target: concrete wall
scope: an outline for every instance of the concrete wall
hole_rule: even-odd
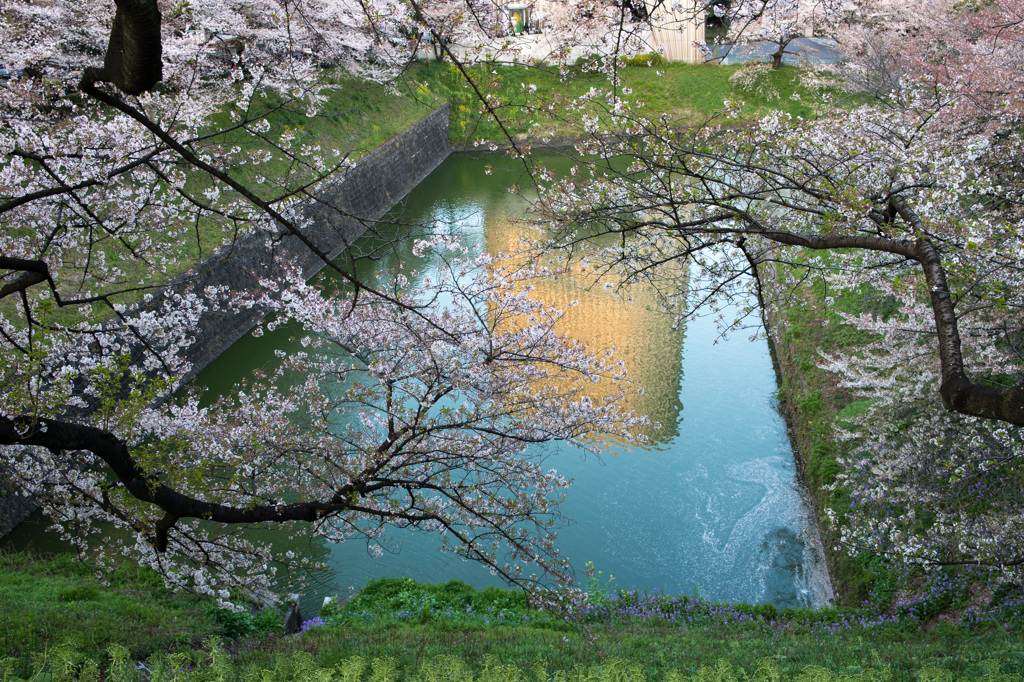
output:
[[[303,212],[314,221],[306,234],[319,249],[333,257],[339,254],[440,164],[451,152],[449,140],[449,109],[446,105],[365,156],[322,196],[306,205]],[[324,267],[324,262],[292,235],[268,246],[266,235],[250,235],[225,248],[170,285],[169,289],[202,291],[207,286],[225,286],[236,292],[256,290],[259,278],[275,264],[286,260],[300,265],[307,279]],[[253,327],[260,317],[259,312],[207,313],[200,320],[195,342],[188,353],[193,375],[205,367],[222,352]],[[0,469],[0,538],[8,532],[36,508],[31,500],[21,497]],[[166,292],[160,292],[149,303],[136,309],[127,316],[154,308],[163,302]]]
[[[647,3],[651,14],[652,37],[655,47],[670,61],[683,61],[691,63],[701,63],[707,58],[702,48],[705,44],[705,23],[701,6],[694,3],[684,2],[670,7],[669,3]]]

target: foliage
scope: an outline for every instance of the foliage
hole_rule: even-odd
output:
[[[564,679],[569,672],[539,662],[532,665],[504,662],[497,656],[486,656],[476,664],[469,664],[456,655],[436,654],[401,666],[394,658],[353,655],[342,658],[315,657],[301,650],[277,656],[274,663],[241,665],[231,662],[215,640],[206,641],[207,650],[153,657],[142,666],[132,666],[123,649],[113,645],[109,651],[109,658],[99,664],[95,660],[77,655],[65,647],[58,647],[46,657],[40,659],[26,679],[79,680],[98,679],[97,672],[107,669],[119,680],[182,680],[204,681],[247,679],[276,680],[378,680],[382,679],[439,680],[479,680]],[[748,667],[731,663],[725,657],[699,666],[686,666],[687,673],[677,668],[655,669],[621,658],[607,658],[599,662],[580,665],[573,669],[574,679],[601,680],[731,680],[757,679],[834,680],[893,678],[891,668],[875,656],[873,662],[849,665],[839,669],[813,664],[796,670],[774,657],[757,659]],[[997,657],[987,657],[972,666],[972,674],[952,676],[949,669],[933,665],[919,666],[915,679],[1020,679],[1015,674],[1002,672]],[[894,679],[910,679],[898,674]]]
[[[457,580],[442,584],[422,584],[409,579],[382,578],[370,581],[342,608],[330,609],[320,614],[326,623],[333,624],[377,622],[382,619],[402,622],[459,624],[464,625],[530,625],[536,627],[552,626],[565,629],[562,621],[531,605],[525,593],[489,587],[479,590]]]
[[[999,595],[1014,592],[1000,582],[999,575],[983,571],[946,569],[927,572],[902,566],[884,555],[863,551],[848,555],[838,541],[838,533],[851,525],[845,514],[857,506],[850,501],[850,491],[835,479],[843,470],[839,457],[849,456],[850,442],[836,439],[836,433],[850,430],[870,413],[876,399],[854,399],[850,391],[838,385],[836,377],[813,362],[798,360],[815,356],[822,348],[830,352],[852,352],[877,338],[844,322],[844,315],[891,316],[894,302],[869,288],[837,293],[828,308],[824,302],[829,290],[822,278],[813,276],[801,292],[800,302],[789,307],[785,318],[775,318],[769,323],[780,331],[776,336],[776,351],[784,380],[779,392],[789,405],[796,440],[819,514],[825,519],[824,509],[836,510],[832,523],[823,525],[832,579],[842,603],[863,606],[875,613],[892,613],[924,622],[954,616],[964,609],[963,622],[999,622],[1009,626],[1017,621],[1015,606],[1003,609]],[[792,285],[793,278],[803,279],[806,272],[801,266],[778,270],[770,286],[778,292]],[[984,594],[994,594],[990,604],[976,603]],[[1015,605],[1012,596],[1006,604]]]
[[[652,53],[648,54],[641,54],[625,58],[622,65],[629,67],[643,67],[662,66],[666,64],[664,57],[659,53]]]
[[[283,620],[283,613],[281,609],[269,607],[249,607],[236,611],[220,608],[214,603],[208,603],[206,610],[216,624],[220,635],[228,639],[232,639],[257,634],[257,635],[280,631]]]
[[[851,456],[811,469],[849,494],[841,540],[913,563],[994,566],[1010,581],[1023,561],[1019,457],[1024,410],[1020,348],[1021,258],[1020,2],[950,8],[969,30],[952,36],[922,31],[905,91],[875,104],[802,121],[777,111],[735,131],[743,105],[730,101],[720,115],[680,131],[680,118],[643,102],[626,75],[646,85],[658,68],[621,66],[618,56],[639,49],[639,32],[616,4],[566,3],[553,21],[564,48],[580,41],[573,31],[605,27],[590,59],[558,68],[559,82],[586,75],[585,90],[532,105],[533,83],[511,82],[488,63],[466,66],[445,41],[479,38],[479,55],[490,50],[495,17],[448,2],[321,2],[281,11],[275,2],[179,4],[161,16],[156,0],[111,3],[58,1],[5,7],[0,46],[25,64],[27,76],[0,87],[1,276],[0,439],[12,477],[45,506],[59,528],[101,565],[124,553],[161,573],[169,587],[194,589],[236,608],[250,598],[266,599],[277,564],[303,565],[234,531],[239,524],[274,523],[311,530],[332,540],[363,539],[374,553],[392,525],[440,533],[448,550],[478,561],[552,605],[581,608],[580,593],[546,594],[544,586],[572,583],[555,545],[559,498],[568,481],[521,456],[527,443],[601,435],[629,439],[642,418],[617,410],[627,385],[615,362],[553,332],[560,312],[528,296],[532,280],[551,274],[539,266],[513,267],[428,227],[410,239],[403,266],[373,286],[356,274],[356,254],[335,263],[307,236],[311,205],[337,216],[323,190],[353,163],[349,147],[324,148],[298,128],[298,112],[315,115],[347,80],[323,67],[342,66],[367,78],[389,79],[407,66],[425,35],[453,66],[438,77],[452,95],[461,77],[471,96],[457,95],[459,127],[478,109],[519,154],[529,149],[501,120],[534,107],[581,136],[582,169],[565,179],[535,171],[543,189],[537,215],[559,228],[546,250],[586,250],[595,233],[617,238],[615,247],[594,247],[593,262],[659,286],[667,300],[688,295],[693,316],[751,285],[771,310],[760,279],[777,262],[797,263],[827,274],[829,296],[877,291],[887,309],[839,314],[864,343],[821,358],[866,409],[847,416]],[[330,294],[308,286],[287,260],[270,264],[258,292],[176,291],[133,311],[126,303],[183,269],[180,244],[212,224],[230,253],[237,237],[300,244],[326,263],[345,284]],[[293,324],[303,348],[211,407],[189,392],[167,399],[191,369],[185,359],[204,313],[251,311],[267,316],[256,333]],[[822,19],[833,30],[838,4],[716,3],[778,44],[776,67],[791,37]],[[685,260],[708,278],[685,294],[670,262]],[[817,422],[827,408],[813,389],[797,406]],[[593,399],[583,387],[599,380],[616,386],[606,399]],[[90,590],[69,589],[68,604],[88,598]]]
[[[238,679],[258,679],[264,682],[285,682],[303,680],[318,680],[322,682],[396,681],[401,679],[422,682],[520,682],[527,679],[539,681],[573,679],[594,682],[640,682],[655,679],[677,682],[741,682],[745,680],[797,680],[801,682],[836,682],[854,680],[891,679],[891,672],[886,665],[871,664],[846,671],[834,671],[821,666],[809,666],[795,674],[784,674],[775,658],[763,658],[748,670],[721,659],[687,674],[672,669],[663,676],[652,677],[640,666],[623,659],[612,658],[597,664],[548,672],[542,663],[526,669],[491,658],[485,659],[479,667],[469,665],[456,655],[438,655],[424,659],[417,666],[401,669],[393,659],[356,656],[340,660],[332,665],[322,665],[306,652],[295,652],[281,659],[272,667],[251,666],[237,672],[225,664],[222,651],[217,642],[211,640],[209,653],[159,658],[149,662],[152,669],[132,671],[116,650],[112,650],[112,668],[120,681],[145,680],[155,682],[222,682]],[[67,657],[65,651],[59,650],[53,654],[53,672],[45,676],[55,682],[98,679],[98,668],[93,660],[78,661]],[[984,679],[995,681],[1019,679],[1001,672],[997,661],[989,659],[979,667]],[[940,681],[954,679],[948,670],[929,666],[921,669],[919,679]],[[41,680],[44,672],[29,677],[30,681]]]
[[[877,592],[888,573],[877,556],[852,557],[838,547],[834,539],[835,528],[826,523],[825,509],[846,509],[849,505],[848,491],[834,483],[841,469],[834,429],[835,421],[864,414],[871,401],[852,401],[849,392],[839,387],[834,376],[822,369],[816,361],[819,351],[842,352],[871,338],[841,320],[840,310],[856,315],[866,311],[862,304],[866,298],[840,295],[831,307],[825,305],[827,288],[821,280],[808,281],[803,267],[778,267],[765,284],[771,298],[793,290],[799,281],[809,286],[797,288],[786,304],[770,312],[765,324],[775,330],[773,347],[780,377],[779,397],[791,426],[795,451],[801,463],[822,529],[831,578],[840,604],[853,607],[867,602],[885,611],[891,600],[891,591]]]
[[[889,643],[865,630],[853,636],[831,635],[827,645],[797,636],[734,632],[741,640],[719,638],[717,645],[708,638],[684,633],[656,637],[595,631],[599,638],[596,645],[577,635],[551,633],[538,642],[530,631],[514,631],[522,651],[497,645],[498,637],[506,640],[513,632],[499,627],[490,632],[427,633],[420,629],[393,629],[390,633],[376,632],[378,640],[363,653],[354,653],[329,626],[295,637],[272,654],[231,660],[217,639],[206,640],[202,649],[153,656],[139,667],[127,657],[127,651],[113,644],[106,657],[89,659],[62,645],[38,660],[25,679],[79,679],[90,679],[90,671],[108,671],[116,679],[205,681],[246,679],[279,680],[550,680],[573,679],[602,680],[735,680],[753,679],[836,680],[867,679],[1019,679],[1020,667],[1012,653],[1013,642],[985,636],[976,646],[946,636],[929,636],[927,648],[888,632],[897,641]],[[416,649],[397,651],[382,644],[388,636],[415,643]],[[480,634],[490,634],[495,644],[482,654]],[[917,656],[928,651],[923,661],[902,650],[909,646]],[[601,639],[611,634],[618,642],[601,643]],[[969,651],[958,652],[955,643],[969,646]],[[356,630],[357,639],[371,634]],[[618,651],[619,655],[607,655],[607,649]],[[31,675],[44,670],[43,677]]]
[[[746,91],[732,80],[741,67],[710,64],[662,63],[645,54],[623,60],[612,78],[602,71],[573,72],[569,78],[554,66],[491,64],[464,67],[463,73],[450,64],[421,63],[408,70],[407,79],[409,90],[423,97],[435,97],[452,103],[451,136],[454,143],[465,145],[507,144],[506,132],[518,140],[527,139],[536,144],[550,138],[562,143],[578,134],[573,126],[562,119],[561,112],[571,103],[584,98],[592,87],[608,87],[617,77],[624,95],[628,89],[639,106],[652,115],[667,115],[677,126],[693,125],[719,110],[725,101],[743,101],[741,119],[752,119],[771,110],[782,110],[794,117],[810,118],[816,115],[821,93],[817,88],[805,87],[800,71],[789,67],[766,76],[760,92]],[[480,103],[466,81],[466,76],[491,96],[490,103],[504,130]],[[587,106],[596,116],[603,117],[601,100],[594,100]]]
[[[385,662],[402,679],[414,678],[424,664],[434,665],[440,656],[455,656],[465,678],[510,665],[528,679],[535,679],[539,665],[547,679],[585,669],[595,675],[613,665],[640,670],[641,679],[670,679],[671,673],[690,676],[727,665],[736,673],[752,674],[766,657],[775,662],[782,678],[796,678],[810,666],[819,666],[837,676],[888,670],[893,680],[917,679],[924,669],[960,678],[978,678],[990,667],[1001,674],[1020,675],[1020,592],[1004,586],[994,594],[992,607],[966,611],[961,624],[933,621],[924,629],[913,619],[893,622],[855,609],[793,610],[779,611],[768,605],[715,604],[688,596],[617,592],[615,612],[603,617],[591,612],[584,629],[537,627],[533,622],[470,621],[454,609],[451,617],[439,613],[427,622],[404,610],[388,613],[369,598],[357,607],[378,613],[375,617],[349,618],[321,614],[325,623],[292,638],[278,632],[253,634],[236,641],[225,639],[220,650],[209,639],[213,629],[171,642],[158,626],[143,628],[134,636],[95,608],[82,621],[53,620],[47,643],[40,641],[22,654],[0,648],[0,670],[27,679],[45,667],[52,673],[59,667],[79,675],[91,659],[100,673],[114,679],[178,674],[179,679],[256,679],[302,679],[315,679],[309,671],[332,670],[337,679],[371,679],[375,659]],[[426,597],[453,604],[471,603],[478,614],[499,603],[507,613],[546,615],[525,609],[522,592],[493,589],[475,591],[457,583],[430,585],[394,580],[374,582],[366,588],[390,608],[401,609]],[[56,594],[67,579],[89,580],[89,570],[68,559],[46,561],[23,555],[8,555],[6,574],[47,586],[48,591]],[[174,598],[179,608],[165,608],[165,622],[206,622],[209,602]],[[98,587],[100,604],[134,583]],[[131,597],[143,601],[155,580],[149,575]],[[109,636],[89,646],[80,635],[95,631]],[[140,660],[150,672],[137,667]]]
[[[394,272],[383,290],[369,287],[354,274],[354,265],[329,264],[347,286],[333,301],[305,297],[320,310],[299,310],[288,262],[267,269],[267,294],[232,300],[225,291],[169,291],[151,300],[150,293],[218,244],[231,256],[235,238],[292,239],[328,260],[303,234],[310,217],[301,202],[323,204],[324,187],[353,164],[360,142],[319,121],[355,118],[337,107],[385,108],[365,98],[343,69],[384,78],[411,56],[409,23],[430,24],[430,7],[387,8],[387,21],[353,19],[364,8],[329,2],[286,17],[268,11],[266,23],[224,5],[181,6],[160,20],[162,54],[141,55],[132,68],[157,80],[137,93],[114,72],[119,51],[74,84],[71,74],[103,53],[104,36],[118,32],[107,9],[87,14],[77,5],[58,1],[44,9],[18,6],[3,35],[29,63],[44,49],[57,50],[55,59],[27,70],[54,76],[16,79],[0,91],[5,122],[2,202],[4,279],[1,424],[14,479],[36,496],[86,555],[98,524],[110,523],[124,533],[90,556],[102,563],[123,552],[162,572],[170,586],[191,588],[233,604],[270,598],[267,588],[277,567],[267,549],[211,523],[308,522],[333,539],[362,533],[374,550],[388,521],[446,533],[450,548],[489,563],[511,580],[536,581],[522,565],[554,555],[550,527],[563,481],[513,459],[524,443],[607,431],[624,437],[638,417],[614,414],[614,399],[596,404],[564,381],[622,380],[619,371],[550,330],[558,312],[508,292],[545,273],[503,270],[459,251],[463,245],[433,242],[440,265],[420,294],[398,290],[418,273]],[[201,318],[253,308],[278,316],[266,328],[304,318],[311,343],[364,354],[351,366],[324,352],[298,356],[271,370],[265,382],[208,408],[195,394],[162,402],[192,370],[185,358]],[[429,377],[383,376],[411,359],[393,346],[364,347],[361,337],[385,339],[376,322],[405,337],[447,391],[429,395]],[[429,65],[461,113],[474,98],[455,94],[466,77],[502,80],[496,69]],[[513,479],[483,474],[468,484],[510,491],[528,479],[534,494],[512,498],[448,485],[452,465],[514,474]],[[416,435],[394,421],[417,416],[392,400],[417,393],[432,423]],[[499,328],[482,325],[479,348],[466,335],[500,299],[508,303]],[[272,380],[302,373],[308,377],[303,390],[281,395]],[[455,528],[483,513],[497,524],[481,532]],[[328,313],[348,322],[347,330],[330,340]],[[448,458],[454,442],[436,440],[441,431],[460,440],[458,465]],[[407,490],[409,507],[393,509],[392,487]],[[429,473],[418,457],[429,451],[445,461]],[[537,534],[527,537],[518,525],[536,512]],[[447,286],[461,303],[449,309],[438,297]],[[436,362],[441,350],[465,356],[444,367]],[[474,511],[457,523],[450,510],[469,505]],[[375,423],[382,441],[369,444],[367,423]],[[359,503],[366,491],[378,497],[379,507]],[[333,387],[349,392],[331,408]],[[560,560],[545,566],[564,581]],[[416,97],[433,101],[430,91],[415,86]],[[532,329],[511,329],[532,314]],[[496,553],[513,551],[507,568]],[[519,347],[496,348],[499,337]]]
[[[865,401],[865,409],[838,432],[848,451],[841,483],[850,489],[852,499],[842,525],[845,541],[914,563],[984,563],[979,545],[1000,541],[1002,532],[1011,532],[1021,476],[1019,470],[1020,430],[951,414],[933,400],[922,399],[923,385],[901,381],[884,397],[876,391],[863,390],[862,361],[872,363],[876,374],[891,364],[876,359],[855,361],[857,375],[848,382]],[[1007,132],[993,132],[1020,109],[1020,86],[1013,63],[1018,57],[1020,3],[1004,2],[989,6],[937,13],[933,20],[919,24],[918,38],[901,49],[902,71],[951,94],[944,131],[967,130],[997,140]],[[965,287],[975,287],[978,279],[969,266],[967,271],[956,269],[950,288],[964,314],[988,320],[986,314],[971,309],[988,296],[997,310],[1007,313],[1007,324],[1015,328],[1017,304],[1003,297],[1004,286],[1015,284],[994,280],[988,293],[966,294]],[[978,370],[983,382],[994,387],[1020,386],[1019,373],[998,364]],[[924,60],[920,54],[938,41],[957,45],[956,55]],[[886,325],[896,325],[907,316],[870,322],[861,314],[856,325],[873,333]],[[1016,354],[1015,331],[1003,338],[987,337],[997,351]],[[996,165],[984,171],[1010,183],[1020,169],[1015,163],[1007,174]],[[881,94],[884,102],[906,101],[909,92],[902,88]],[[918,303],[900,302],[914,322],[924,319]],[[1012,224],[1019,222],[1019,212],[1011,209],[1005,212]],[[966,190],[960,201],[969,202],[981,198]],[[995,86],[1003,93],[999,102],[991,97]],[[973,251],[974,245],[970,238],[962,247]],[[1010,208],[997,197],[997,206]],[[888,341],[910,345],[915,341]],[[1011,274],[1018,266],[1009,263]]]
[[[614,584],[614,575],[609,574],[606,580],[603,572],[597,569],[592,561],[587,561],[586,565],[585,574],[587,578],[585,588],[587,595],[587,611],[591,612],[607,607],[616,600],[620,592]]]

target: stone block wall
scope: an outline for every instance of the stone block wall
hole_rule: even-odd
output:
[[[9,480],[2,470],[0,470],[0,537],[3,537],[35,510],[36,506],[32,499],[22,495],[13,482]]]

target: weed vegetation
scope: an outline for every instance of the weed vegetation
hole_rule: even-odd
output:
[[[828,293],[822,280],[806,279],[801,268],[778,268],[769,279],[771,286],[787,290],[802,281],[803,285],[792,289],[794,294],[788,305],[768,324],[778,331],[773,349],[779,366],[779,396],[791,422],[795,448],[815,504],[825,541],[825,547],[834,588],[845,605],[871,604],[878,608],[889,608],[900,589],[899,580],[881,560],[872,556],[852,556],[836,549],[827,532],[826,508],[842,510],[849,507],[848,491],[833,485],[840,470],[838,445],[832,435],[837,421],[851,418],[868,407],[866,401],[856,401],[817,365],[818,352],[850,349],[869,341],[864,332],[842,322],[839,312],[854,314],[868,312],[885,315],[888,301],[871,291],[845,292],[836,296],[832,307],[823,305]]]
[[[837,427],[849,426],[849,421],[865,411],[872,402],[858,399],[837,385],[836,378],[817,366],[820,351],[853,351],[872,340],[869,334],[844,322],[840,313],[886,318],[895,312],[893,300],[866,285],[854,291],[832,292],[822,280],[811,276],[801,267],[777,268],[768,279],[769,285],[789,293],[789,303],[768,322],[775,331],[774,354],[779,366],[779,398],[789,417],[796,451],[818,514],[833,585],[843,605],[867,607],[876,612],[911,616],[923,622],[938,618],[966,622],[979,617],[1008,625],[1021,619],[1020,604],[1024,599],[1020,586],[1001,584],[996,575],[979,568],[948,566],[926,571],[919,567],[900,567],[885,561],[883,557],[867,553],[853,554],[839,548],[823,510],[835,509],[839,525],[843,523],[843,511],[850,508],[850,493],[835,481],[841,470],[840,459],[849,454],[833,435]]]
[[[112,642],[127,648],[136,658],[145,658],[157,653],[200,644],[206,638],[219,632],[216,612],[198,598],[174,595],[164,588],[162,580],[154,572],[126,568],[108,576],[109,585],[99,585],[92,569],[67,554],[45,559],[24,552],[2,552],[0,558],[0,655],[11,657],[23,665],[36,655],[49,650],[69,638],[74,639],[76,651],[86,656],[99,657]]]

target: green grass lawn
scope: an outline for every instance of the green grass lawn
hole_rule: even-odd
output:
[[[101,585],[96,579],[95,572],[68,555],[45,559],[23,553],[1,552],[0,557],[0,657],[13,657],[20,666],[67,640],[81,655],[101,656],[112,642],[128,648],[135,657],[141,658],[199,645],[203,639],[219,632],[216,616],[207,604],[194,597],[172,595],[154,573],[135,569],[126,569],[109,576],[109,585]]]
[[[579,128],[564,115],[571,105],[594,88],[609,88],[612,84],[605,75],[577,66],[563,70],[550,66],[517,66],[487,65],[468,68],[467,73],[476,90],[468,84],[462,73],[451,64],[421,63],[409,71],[407,77],[409,92],[434,96],[452,103],[452,141],[461,144],[490,140],[504,142],[507,133],[518,138],[553,136],[571,138],[579,134]],[[813,117],[822,101],[820,92],[802,85],[803,71],[792,66],[762,74],[752,87],[744,87],[730,78],[742,67],[713,64],[659,63],[655,60],[646,66],[642,57],[623,65],[618,72],[621,82],[618,91],[624,99],[637,105],[638,113],[653,118],[665,115],[672,124],[682,127],[697,125],[723,108],[726,101],[744,102],[739,124],[773,110],[780,110],[795,118]],[[496,109],[505,130],[488,114],[482,114],[476,91],[497,97],[501,104]],[[607,121],[598,102],[585,108]]]

